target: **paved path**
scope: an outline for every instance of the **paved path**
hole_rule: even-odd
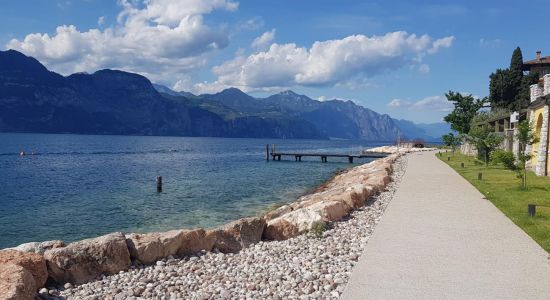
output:
[[[408,161],[408,168],[394,197],[368,243],[351,277],[342,299],[550,299],[550,256],[535,242],[488,201],[472,186],[452,169],[435,157],[433,152],[410,154]]]

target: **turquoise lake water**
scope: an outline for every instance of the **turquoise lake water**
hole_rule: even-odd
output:
[[[321,163],[319,158],[303,158],[302,162],[287,161],[275,162],[265,160],[265,145],[275,143],[278,150],[315,152],[356,153],[362,149],[379,145],[360,141],[279,140],[171,137],[110,136],[0,133],[0,248],[15,246],[24,242],[62,239],[68,242],[116,231],[131,232],[147,232],[180,228],[213,227],[243,217],[257,214],[272,204],[292,201],[329,178],[337,171],[354,166],[345,159],[329,159],[329,163]],[[155,179],[157,175],[163,176],[163,192],[157,194]],[[24,150],[29,154],[20,158],[20,150]],[[356,162],[363,163],[370,160],[364,159]],[[33,151],[38,155],[29,155]]]

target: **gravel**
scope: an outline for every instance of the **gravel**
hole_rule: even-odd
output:
[[[41,290],[41,297],[63,299],[194,299],[338,299],[343,291],[355,265],[375,227],[392,197],[406,168],[407,159],[405,155],[395,162],[394,167],[393,180],[384,192],[370,199],[368,204],[362,208],[351,213],[349,217],[333,223],[319,236],[306,234],[284,241],[260,242],[235,254],[225,254],[213,252],[200,252],[196,256],[179,258],[169,257],[151,266],[133,266],[130,270],[109,276],[105,276],[100,280],[74,287],[71,285]]]

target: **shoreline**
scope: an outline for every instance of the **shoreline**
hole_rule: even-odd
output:
[[[132,270],[136,267],[157,264],[168,258],[202,256],[206,253],[226,253],[230,255],[260,244],[268,244],[272,241],[282,241],[301,236],[306,236],[308,232],[317,230],[319,223],[323,229],[330,227],[341,219],[346,219],[349,214],[362,209],[365,202],[384,191],[390,182],[392,168],[400,154],[392,154],[385,158],[379,159],[338,172],[324,183],[292,202],[266,213],[261,217],[242,218],[218,228],[209,230],[199,229],[186,229],[142,234],[132,233],[128,234],[114,233],[99,237],[75,242],[67,245],[60,241],[52,241],[19,245],[17,249],[26,252],[11,251],[29,255],[34,254],[40,256],[40,264],[45,266],[47,276],[68,290],[75,284],[85,284],[101,278],[105,275]],[[59,289],[41,289],[42,294],[59,295]],[[37,290],[45,285],[45,281],[36,284]],[[105,247],[109,248],[111,253],[105,253]],[[50,281],[49,288],[55,286]],[[355,177],[361,178],[358,183]]]
[[[358,208],[342,219],[330,223],[320,235],[311,232],[281,241],[261,241],[236,253],[222,253],[218,251],[202,252],[193,256],[164,258],[154,265],[142,266],[133,266],[130,270],[104,277],[100,280],[59,291],[59,295],[68,299],[145,299],[163,297],[172,299],[339,299],[349,279],[352,270],[395,192],[406,169],[408,156],[401,156],[393,165],[392,181],[387,185],[384,191],[369,198],[363,207]]]

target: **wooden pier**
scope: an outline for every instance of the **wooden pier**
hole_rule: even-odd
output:
[[[266,160],[270,160],[277,161],[281,161],[282,156],[287,156],[294,157],[295,161],[299,162],[302,161],[302,157],[320,157],[321,162],[325,163],[328,161],[328,157],[347,158],[349,163],[353,163],[354,159],[369,158],[382,158],[387,156],[387,153],[379,153],[375,152],[353,155],[355,154],[338,154],[322,153],[318,153],[280,152],[276,152],[274,144],[270,152],[269,145],[266,145]]]

